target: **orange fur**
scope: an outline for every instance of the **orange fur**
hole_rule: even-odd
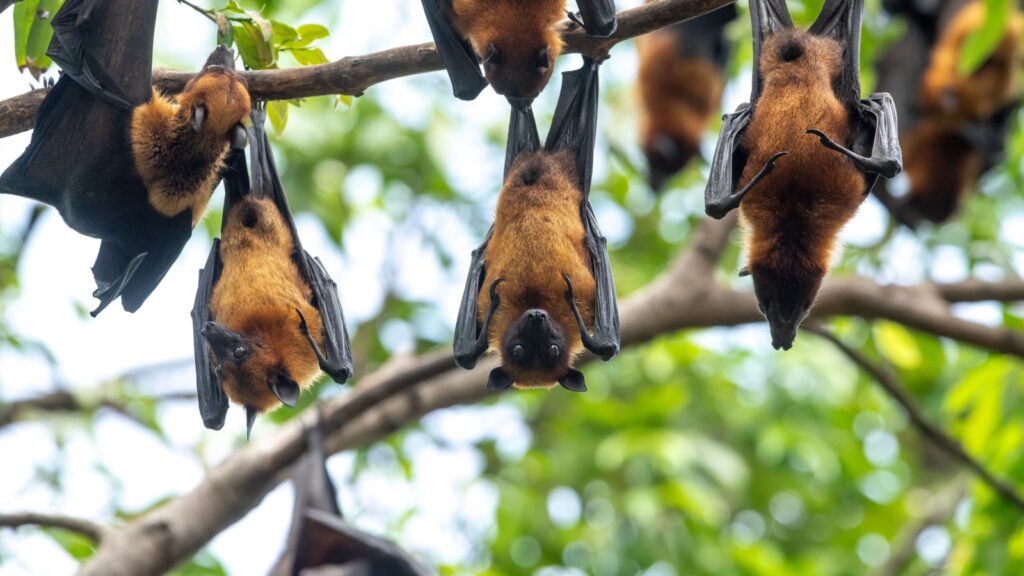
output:
[[[682,58],[678,57],[677,32],[670,29],[665,29],[638,38],[637,45],[639,56],[638,90],[640,98],[640,132],[643,149],[653,170],[661,159],[658,138],[666,138],[679,150],[679,155],[670,161],[671,166],[662,167],[665,171],[673,173],[683,168],[692,156],[698,154],[702,136],[708,124],[718,112],[724,83],[721,74],[712,62],[698,58]]]
[[[587,325],[593,325],[593,306],[596,289],[584,243],[585,234],[580,215],[582,194],[576,185],[572,158],[567,151],[553,155],[542,153],[520,157],[513,166],[499,199],[493,233],[485,254],[486,277],[477,301],[481,322],[490,306],[489,287],[496,278],[504,279],[498,287],[500,303],[491,322],[488,338],[491,351],[501,350],[501,343],[511,325],[529,309],[543,309],[550,315],[553,324],[565,331],[568,341],[564,364],[552,372],[522,371],[503,357],[503,367],[517,387],[552,387],[569,368],[582,350],[582,343],[576,320],[566,299],[566,285],[562,275],[567,274],[572,278],[577,305]],[[535,171],[540,176],[534,183],[522,184],[524,171]]]
[[[562,51],[563,43],[555,25],[564,18],[565,0],[453,0],[451,20],[458,33],[468,40],[479,57],[484,57],[493,45],[500,54],[493,66],[484,66],[487,79],[497,93],[511,97],[534,97],[541,91],[551,76],[555,61]],[[548,64],[542,73],[537,66],[537,55],[545,46],[548,50]]]
[[[135,165],[148,191],[150,204],[159,212],[171,218],[186,210],[191,210],[193,226],[201,218],[217,183],[229,142],[230,130],[248,116],[252,104],[244,82],[235,72],[220,68],[213,68],[205,71],[190,81],[175,101],[164,97],[155,91],[150,101],[137,107],[132,114],[131,139]],[[194,108],[203,104],[207,110],[206,119],[198,133],[193,128]]]
[[[817,138],[805,132],[811,128],[819,129],[838,142],[849,145],[848,111],[832,92],[832,81],[841,72],[841,47],[834,41],[795,30],[774,35],[765,42],[762,60],[763,90],[742,143],[750,155],[738,186],[744,186],[775,152],[787,151],[788,155],[780,159],[776,169],[750,191],[739,206],[747,231],[747,255],[749,264],[800,277],[820,280],[826,273],[839,230],[853,216],[864,197],[865,179],[846,157],[823,146]],[[804,56],[795,62],[783,62],[779,56],[780,47],[791,40],[804,45]]]
[[[278,369],[294,379],[304,391],[320,373],[317,357],[300,329],[299,309],[307,320],[310,334],[323,346],[322,324],[319,313],[310,303],[311,289],[301,276],[291,256],[294,245],[290,230],[271,200],[249,198],[234,205],[225,217],[227,222],[220,247],[220,254],[223,264],[222,274],[214,288],[210,304],[212,319],[245,336],[255,338],[257,342],[250,357],[239,366],[225,360],[221,384],[232,401],[261,412],[280,407],[280,402],[268,386],[268,376]],[[245,224],[257,223],[251,228]]]

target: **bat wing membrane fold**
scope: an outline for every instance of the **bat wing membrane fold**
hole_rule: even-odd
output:
[[[461,37],[448,19],[452,0],[422,0],[423,8],[434,40],[450,79],[455,97],[462,100],[474,100],[487,85],[487,82],[482,74],[476,54],[468,42]]]
[[[219,253],[219,239],[214,239],[206,264],[200,272],[199,284],[191,316],[192,320],[198,403],[201,417],[206,428],[220,430],[223,426],[228,408],[228,399],[219,381],[218,376],[211,361],[209,345],[201,333],[207,323],[211,321],[210,304],[213,290],[221,271],[221,263]]]
[[[772,35],[794,26],[786,4],[784,0],[751,0],[750,7],[752,22],[754,72],[752,79],[752,91],[751,102],[755,104],[760,95],[761,74],[760,70],[761,52],[763,43]]]
[[[595,37],[609,37],[617,30],[615,0],[578,0],[578,6],[583,24],[589,35]]]
[[[860,41],[863,4],[863,0],[826,0],[821,12],[809,30],[813,34],[829,38],[839,43],[843,50],[843,61],[839,80],[833,85],[839,100],[849,105],[857,103],[860,99],[860,83],[859,79],[860,61]]]
[[[742,199],[742,195],[736,193],[736,185],[746,164],[746,156],[740,145],[742,133],[749,125],[752,118],[752,107],[748,104],[742,104],[735,112],[724,116],[719,138],[711,165],[705,192],[705,205],[707,214],[715,218],[721,218],[737,207]]]

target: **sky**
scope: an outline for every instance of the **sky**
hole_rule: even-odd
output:
[[[91,266],[99,243],[69,230],[55,211],[48,210],[27,247],[19,271],[21,290],[6,311],[15,333],[46,343],[56,358],[56,371],[40,358],[0,349],[0,390],[4,399],[22,398],[64,387],[79,391],[94,390],[96,384],[143,367],[167,364],[166,370],[145,380],[145,389],[158,394],[191,390],[194,385],[190,308],[210,244],[198,233],[141,311],[128,315],[116,303],[95,320],[81,313],[93,307]],[[6,466],[0,477],[0,511],[50,511],[100,520],[109,519],[113,499],[127,509],[142,509],[163,497],[185,492],[202,480],[204,468],[189,448],[202,441],[209,465],[232,453],[234,437],[203,430],[193,403],[171,403],[160,410],[161,422],[176,433],[170,446],[118,415],[99,415],[92,438],[72,429],[58,430],[67,444],[57,451],[49,424],[24,424],[0,429],[0,450]],[[402,529],[403,544],[438,561],[461,562],[474,553],[462,530],[486,534],[492,527],[498,491],[478,477],[484,463],[471,446],[485,434],[496,435],[499,449],[512,456],[526,451],[530,436],[513,403],[481,408],[456,408],[433,415],[404,441],[413,457],[413,481],[402,480],[393,450],[383,445],[370,450],[371,468],[340,490],[342,505],[361,528],[381,533],[395,516],[413,507],[419,510]],[[381,266],[390,221],[370,214],[345,231],[347,246],[359,246],[358,252],[339,253],[311,216],[297,219],[305,248],[322,259],[341,286],[346,316],[352,324],[373,316],[381,305],[387,273]],[[323,51],[332,59],[430,39],[418,1],[345,2]],[[291,492],[287,484],[271,493],[256,510],[212,541],[211,550],[233,574],[263,574],[280,550],[290,516]],[[486,151],[478,126],[501,122],[508,110],[504,101],[487,90],[476,102],[450,107],[461,138],[445,140],[443,145],[457,147],[447,171],[459,189],[480,190],[480,201],[493,204],[501,158]],[[161,4],[156,41],[158,64],[196,70],[212,46],[212,26],[185,7],[167,0]],[[0,576],[73,573],[77,564],[46,536],[27,530],[0,533],[0,551],[14,559],[0,566]],[[411,240],[401,247],[404,266],[398,282],[408,296],[439,302],[449,327],[457,312],[464,274],[447,276],[416,255],[426,249]],[[389,82],[371,89],[393,116],[409,125],[422,125],[447,78],[439,73]],[[14,68],[11,10],[0,16],[0,99],[23,93],[32,83]],[[914,262],[920,245],[897,235],[882,281],[915,282],[925,270],[898,263]],[[869,245],[883,234],[881,207],[869,200],[843,234],[846,242]],[[449,227],[440,214],[425,213],[426,224],[447,229],[446,242],[468,265],[470,251],[479,241],[457,224]],[[0,199],[0,223],[7,232],[22,226],[32,202],[3,195]],[[352,206],[367,202],[380,182],[371,173],[350,177],[347,189],[338,191]],[[635,67],[635,54],[627,44],[617,48],[602,74],[628,82]],[[628,235],[628,223],[620,208],[598,204],[598,216],[611,242]],[[763,342],[765,330],[761,325],[747,329],[705,332],[705,343]],[[33,480],[36,468],[50,468],[61,461],[66,483],[61,495]],[[967,273],[961,255],[952,254],[930,273],[941,280],[958,280]],[[0,140],[0,170],[10,164],[28,143],[28,133]],[[561,489],[549,497],[549,512],[554,518],[573,514],[572,498]],[[747,99],[748,74],[729,86],[723,106],[728,111]],[[350,454],[332,457],[328,465],[335,478],[349,477],[354,463]],[[400,324],[392,324],[386,338],[398,353],[412,341]],[[288,131],[315,130],[316,119],[294,112]],[[989,323],[999,320],[991,308],[975,307],[966,313]],[[244,425],[241,409],[230,409],[226,429],[241,430]],[[650,576],[672,576],[672,568],[661,565],[649,569]],[[273,432],[270,426],[257,424],[253,442]],[[109,469],[120,481],[113,489],[98,467]],[[307,21],[332,21],[334,14],[310,14]],[[704,144],[709,158],[715,142],[712,134]],[[640,4],[618,0],[619,9]],[[446,447],[440,449],[433,438],[444,438]],[[189,28],[203,33],[178,34]],[[604,164],[596,159],[598,176]]]

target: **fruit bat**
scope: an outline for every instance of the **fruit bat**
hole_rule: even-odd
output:
[[[424,11],[438,50],[447,70],[456,98],[473,101],[489,82],[494,90],[519,106],[524,106],[539,94],[550,78],[556,61],[563,48],[557,25],[564,15],[565,0],[422,0]],[[614,0],[577,0],[579,16],[569,15],[592,36],[607,37],[614,33],[616,26]],[[481,63],[485,73],[479,72]]]
[[[759,308],[769,322],[774,349],[790,349],[800,322],[805,318],[827,271],[838,231],[853,215],[879,176],[892,177],[902,169],[895,107],[891,97],[883,92],[861,100],[859,78],[859,43],[863,0],[826,0],[821,13],[808,31],[794,28],[784,0],[751,0],[754,64],[751,101],[725,116],[705,193],[706,213],[717,219],[738,207],[746,229],[747,273],[752,275]]]
[[[563,83],[551,130],[542,150],[531,108],[513,108],[506,152],[504,185],[499,197],[495,222],[484,243],[474,251],[456,326],[454,341],[455,362],[470,370],[488,349],[500,351],[502,366],[489,373],[489,388],[562,386],[573,391],[586,391],[584,376],[571,365],[584,347],[606,360],[618,353],[620,340],[617,303],[605,238],[601,235],[589,198],[596,125],[599,65],[585,57],[583,68],[563,75]]]
[[[907,193],[894,198],[886,186],[879,186],[875,193],[898,221],[913,229],[923,221],[943,222],[954,214],[963,198],[976,188],[983,173],[1002,161],[1006,138],[1020,100],[1017,76],[1017,60],[1024,18],[1015,6],[998,44],[984,63],[970,75],[961,75],[957,69],[963,45],[969,35],[981,27],[985,18],[985,3],[974,0],[949,0],[922,6],[908,2],[888,2],[889,9],[906,17],[907,29],[900,39],[889,47],[878,62],[879,88],[892,93],[899,115],[905,167],[909,185]]]
[[[319,421],[307,430],[308,452],[295,468],[292,479],[295,497],[291,525],[285,550],[271,571],[270,576],[330,575],[343,576],[435,576],[434,572],[423,566],[390,541],[364,532],[345,523],[336,500],[336,490],[327,472],[323,443],[323,433]]]
[[[648,163],[648,181],[655,191],[660,190],[668,179],[684,168],[691,158],[699,154],[701,140],[705,130],[719,110],[725,81],[723,73],[731,52],[731,44],[725,34],[725,28],[736,16],[736,6],[731,4],[709,13],[637,38],[639,61],[637,84],[640,106],[640,142]]]
[[[93,270],[97,288],[93,295],[101,301],[93,313],[94,317],[120,295],[125,310],[137,311],[174,262],[208,204],[229,146],[245,147],[243,120],[251,110],[245,81],[233,71],[233,53],[223,46],[213,52],[203,69],[174,100],[153,92],[151,81],[152,42],[157,8],[157,0],[67,0],[52,21],[54,35],[48,53],[64,72],[41,105],[30,144],[23,154],[0,176],[0,193],[23,196],[54,206],[72,229],[102,241]]]
[[[230,400],[245,406],[248,433],[257,414],[286,405],[294,407],[302,391],[309,387],[322,370],[340,384],[348,380],[352,369],[351,350],[337,288],[320,261],[303,250],[279,177],[264,127],[266,109],[259,105],[252,111],[252,126],[249,130],[251,171],[251,181],[243,150],[233,151],[224,175],[225,201],[221,238],[215,241],[202,271],[192,314],[199,409],[206,428],[221,429]]]

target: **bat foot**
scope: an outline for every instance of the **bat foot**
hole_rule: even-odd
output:
[[[496,278],[492,283],[489,289],[489,293],[491,304],[492,309],[497,307],[500,302],[500,296],[497,291],[497,287],[505,280],[502,278]]]
[[[566,283],[567,288],[565,294],[566,299],[570,305],[570,306],[574,307],[576,306],[574,294],[573,285],[571,278],[567,273],[563,273],[562,275]]]
[[[822,144],[828,148],[833,149],[831,150],[841,151],[841,147],[832,140],[831,138],[821,131],[816,129],[808,129],[805,133],[817,136]]]

